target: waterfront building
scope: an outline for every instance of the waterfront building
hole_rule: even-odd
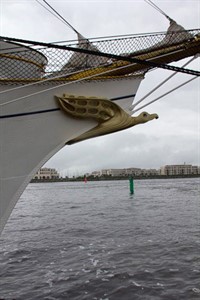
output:
[[[198,166],[194,166],[187,164],[184,164],[180,165],[166,165],[161,167],[160,172],[161,175],[171,176],[178,175],[196,175],[200,174],[199,172],[199,168]]]
[[[100,177],[101,173],[100,171],[95,171],[91,173],[92,176],[95,177]],[[90,174],[88,175],[89,177],[90,175]]]
[[[147,176],[156,176],[160,174],[158,170],[154,169],[141,169],[141,171],[139,175],[145,176],[149,177]]]
[[[158,170],[154,169],[150,169],[132,168],[126,168],[122,169],[107,169],[101,170],[99,175],[97,176],[110,176],[114,177],[121,176],[119,177],[132,176],[154,176],[159,174]],[[94,172],[91,174],[96,173],[97,175],[97,170],[96,172]]]
[[[129,176],[140,176],[141,174],[141,169],[139,168],[127,168],[126,171],[126,175]]]
[[[59,178],[59,174],[56,169],[48,168],[41,168],[35,175],[33,178],[33,179],[38,180],[53,179],[57,179]]]
[[[140,177],[140,176],[144,177],[148,177],[162,175],[167,176],[196,175],[200,175],[200,168],[199,166],[195,166],[188,164],[177,165],[168,165],[162,166],[159,170],[155,169],[149,169],[133,168],[113,169],[102,169],[104,170],[92,172],[91,176],[98,177],[104,176],[117,177],[121,177],[136,176]]]
[[[114,177],[121,176],[125,176],[126,174],[126,169],[103,169],[105,170],[101,170],[100,174],[102,175],[100,176],[110,176]]]

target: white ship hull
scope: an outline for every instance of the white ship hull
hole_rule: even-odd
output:
[[[97,121],[90,119],[75,119],[67,115],[61,110],[55,98],[55,95],[62,95],[63,93],[79,95],[113,98],[128,95],[136,94],[141,78],[139,79],[108,80],[105,82],[99,81],[84,83],[78,83],[67,86],[60,87],[54,86],[37,85],[14,90],[1,94],[0,101],[0,142],[0,221],[0,233],[5,225],[7,220],[20,196],[36,172],[44,163],[64,146],[69,141],[86,132],[97,125]],[[6,85],[1,87],[1,91],[13,88]]]

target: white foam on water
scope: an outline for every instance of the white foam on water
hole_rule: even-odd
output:
[[[163,287],[164,285],[161,283],[157,283],[157,286],[159,286]]]
[[[82,250],[86,248],[83,246],[79,246],[79,250],[80,248]]]
[[[81,270],[85,273],[88,273],[92,271],[88,269],[83,269]]]
[[[134,281],[131,281],[131,284],[132,282],[135,286],[140,287],[142,285]]]
[[[200,293],[200,289],[196,288],[193,288],[192,291],[199,294]]]

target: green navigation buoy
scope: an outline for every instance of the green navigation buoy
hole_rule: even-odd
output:
[[[129,181],[130,190],[130,194],[134,194],[134,183],[133,178],[134,177],[130,176]]]

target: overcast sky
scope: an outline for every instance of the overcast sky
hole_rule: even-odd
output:
[[[129,167],[156,168],[166,164],[179,164],[186,163],[200,166],[200,79],[194,81],[146,108],[149,113],[155,113],[159,114],[159,119],[124,131],[103,137],[93,139],[70,146],[67,146],[59,151],[45,166],[57,168],[61,175],[66,176],[79,175],[85,172],[111,168],[125,168]],[[51,5],[70,23],[83,35],[88,38],[104,36],[165,31],[169,25],[167,19],[142,0],[117,0],[109,1],[87,0],[72,1],[62,0],[47,0]],[[0,0],[0,34],[4,36],[48,42],[75,39],[76,35],[73,31],[43,8],[36,0]],[[187,29],[200,28],[200,0],[163,0],[157,1],[153,1],[168,15]],[[171,74],[169,71],[157,70],[147,74],[140,86],[136,99],[138,100],[163,79]],[[179,74],[159,93],[164,92],[189,79],[190,75]],[[200,57],[188,67],[200,70]],[[147,100],[153,100],[158,94],[156,93]],[[175,64],[181,66],[185,61]]]

